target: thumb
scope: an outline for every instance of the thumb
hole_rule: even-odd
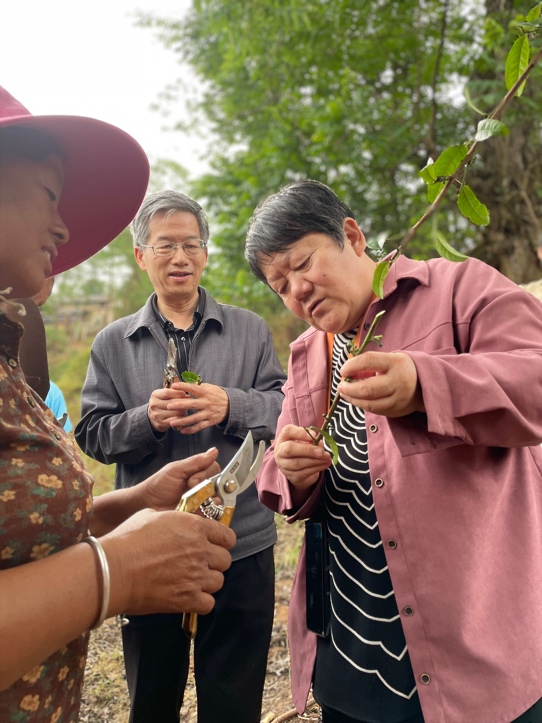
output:
[[[206,451],[178,461],[171,463],[173,466],[177,467],[177,471],[185,476],[189,477],[207,468],[217,459],[218,453],[218,449],[215,447],[211,447]]]
[[[365,378],[373,376],[378,372],[383,372],[389,370],[388,353],[368,351],[361,354],[346,361],[340,371],[341,375],[345,378]]]

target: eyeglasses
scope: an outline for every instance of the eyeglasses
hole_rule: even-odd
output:
[[[165,257],[170,257],[174,255],[179,247],[180,247],[187,256],[195,256],[207,249],[207,242],[200,239],[192,239],[179,243],[162,243],[155,245],[149,245],[139,244],[140,248],[144,249],[148,248],[152,249],[154,256]]]

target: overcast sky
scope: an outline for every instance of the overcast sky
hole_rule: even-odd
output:
[[[140,142],[152,161],[162,156],[179,161],[195,175],[206,167],[198,158],[200,143],[199,139],[163,129],[172,121],[150,107],[168,84],[188,71],[180,67],[173,52],[166,50],[156,38],[153,30],[135,27],[134,10],[151,11],[159,15],[181,17],[191,5],[191,0],[92,0],[86,3],[75,0],[0,0],[0,83],[34,114],[70,114],[91,116],[117,125],[134,136]],[[180,118],[186,112],[185,99],[181,98],[180,102],[171,109]]]

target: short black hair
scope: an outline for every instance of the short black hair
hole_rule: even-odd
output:
[[[290,183],[266,199],[257,206],[250,221],[245,244],[245,255],[251,270],[257,278],[267,283],[261,268],[262,257],[285,251],[308,233],[322,233],[330,236],[341,249],[344,245],[344,219],[354,217],[352,212],[327,185],[314,180],[304,180]]]

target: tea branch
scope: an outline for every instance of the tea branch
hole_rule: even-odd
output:
[[[316,446],[324,437],[333,450],[333,445],[336,445],[328,430],[330,426],[333,415],[340,400],[340,393],[337,392],[330,407],[328,413],[323,415],[323,423],[321,428],[313,426],[304,428],[312,439]],[[357,356],[363,352],[370,342],[374,342],[381,346],[382,335],[373,335],[376,328],[385,312],[385,309],[376,314],[366,335],[363,341],[358,348],[352,341],[349,346],[349,350],[352,356]],[[344,381],[350,381],[347,377]]]
[[[437,196],[417,222],[407,231],[398,247],[395,259],[404,248],[415,236],[418,230],[435,212],[451,186],[458,183],[460,175],[474,158],[478,145],[488,138],[499,134],[499,132],[493,132],[483,137],[475,136],[467,153],[450,175],[446,176],[437,176],[433,179],[433,183],[444,183]],[[497,121],[500,117],[529,75],[542,57],[542,48],[533,57],[525,69],[485,121],[481,121],[478,127],[478,132],[484,132],[484,128],[489,120]],[[502,134],[503,124],[493,127]]]

